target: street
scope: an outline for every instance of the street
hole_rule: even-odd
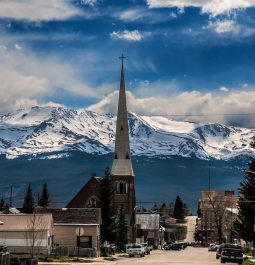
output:
[[[208,252],[207,248],[200,248],[188,247],[184,250],[178,251],[172,251],[156,250],[152,251],[150,255],[146,255],[144,258],[136,257],[130,258],[126,255],[115,255],[116,259],[111,261],[102,260],[102,258],[98,259],[98,262],[94,260],[93,264],[103,264],[120,265],[131,264],[136,265],[145,264],[149,264],[158,265],[156,264],[165,265],[163,264],[172,265],[185,265],[189,264],[200,265],[217,265],[221,264],[220,260],[216,260],[215,256],[215,252]],[[237,263],[226,263],[230,265]]]

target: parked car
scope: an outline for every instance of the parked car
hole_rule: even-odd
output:
[[[175,242],[171,241],[167,241],[169,242],[165,242],[163,245],[163,249],[165,250],[169,250],[171,245]]]
[[[219,246],[216,252],[216,259],[219,259],[221,257],[221,253],[222,249],[223,248],[225,244],[224,243],[220,245]]]
[[[145,255],[145,249],[142,245],[138,244],[134,244],[130,246],[128,251],[129,257],[134,257],[136,255],[141,256],[139,257],[144,257]]]
[[[145,248],[145,252],[148,256],[150,253],[150,248],[148,244],[149,243],[142,243],[139,245],[141,245]]]
[[[183,249],[183,247],[182,243],[173,243],[171,246],[171,250],[179,250]]]
[[[214,243],[213,243],[209,245],[208,250],[209,251],[217,251],[217,250],[219,246],[220,245],[218,245]]]
[[[221,263],[230,262],[237,262],[238,264],[242,264],[243,260],[243,251],[241,246],[236,244],[225,244],[222,249],[221,254]]]

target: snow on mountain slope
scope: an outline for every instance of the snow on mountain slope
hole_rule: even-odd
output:
[[[69,150],[79,150],[88,153],[101,154],[105,154],[113,151],[115,135],[115,129],[116,117],[109,115],[103,115],[82,109],[78,110],[69,109],[61,107],[34,107],[30,109],[23,109],[19,110],[14,113],[5,115],[0,117],[0,153],[5,155],[9,158],[14,158],[21,155],[26,155],[35,156],[47,153],[49,157],[57,157],[48,153],[61,152],[66,156]],[[135,114],[129,114],[130,138],[132,155],[159,156],[165,156],[178,155],[186,157],[194,155],[202,160],[210,157],[227,160],[240,155],[250,155],[254,151],[250,148],[249,144],[255,132],[255,130],[243,128],[229,127],[219,124],[199,124],[184,122],[174,121],[165,117],[157,117],[139,116]]]

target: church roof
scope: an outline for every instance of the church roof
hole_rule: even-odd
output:
[[[129,131],[128,127],[127,108],[126,100],[125,85],[124,73],[123,60],[125,58],[123,55],[121,56],[122,62],[120,82],[118,109],[116,127],[115,150],[115,154],[111,172],[112,175],[121,176],[134,176],[134,174],[131,162],[130,155]]]

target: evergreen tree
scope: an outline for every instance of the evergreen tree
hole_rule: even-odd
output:
[[[105,171],[104,177],[102,181],[101,188],[100,196],[101,212],[102,223],[101,228],[101,239],[102,243],[106,241],[110,242],[111,243],[115,243],[116,241],[116,235],[115,214],[115,210],[113,204],[113,196],[114,190],[111,182],[110,175],[110,171],[108,167],[107,167]]]
[[[125,218],[124,210],[122,205],[120,210],[116,227],[117,231],[117,239],[116,243],[117,245],[117,249],[120,251],[125,251],[125,246],[128,242],[128,236],[127,238],[128,229]]]
[[[47,183],[45,183],[43,187],[41,195],[39,199],[38,205],[42,207],[48,207],[50,202],[50,199],[47,186]]]
[[[26,193],[24,197],[24,200],[22,210],[23,213],[33,213],[34,209],[34,201],[32,189],[31,184],[29,183]]]
[[[254,230],[255,220],[255,202],[254,204],[255,198],[255,159],[253,156],[250,160],[248,169],[245,172],[244,180],[240,184],[240,197],[238,205],[239,207],[239,211],[237,220],[235,224],[235,227],[239,236],[247,242],[253,242],[255,248],[255,234]],[[252,147],[255,148],[255,143],[254,140],[251,144]]]
[[[180,197],[178,196],[177,195],[174,207],[173,217],[176,218],[178,223],[182,223],[184,221],[185,213],[184,205]]]
[[[4,198],[3,200],[3,196],[0,201],[0,208],[3,208],[5,203]]]

